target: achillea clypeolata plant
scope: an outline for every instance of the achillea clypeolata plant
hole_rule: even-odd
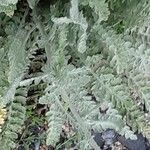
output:
[[[68,144],[71,141],[76,144],[76,149],[83,150],[100,149],[92,137],[91,131],[100,133],[108,129],[112,129],[127,139],[137,139],[135,133],[142,133],[146,138],[150,138],[150,122],[146,115],[150,116],[150,18],[150,1],[146,0],[84,0],[51,0],[54,1],[30,0],[25,1],[17,0],[0,0],[0,99],[0,103],[7,107],[8,112],[7,121],[0,134],[0,150],[9,150],[16,149],[18,136],[23,128],[27,118],[29,94],[35,92],[29,92],[36,87],[40,85],[40,89],[36,94],[35,104],[46,107],[45,118],[47,120],[48,128],[44,137],[46,145],[50,145],[57,149],[62,135],[64,124],[69,123],[75,133],[73,137],[64,142]],[[0,131],[5,120],[6,110],[0,107]],[[45,86],[41,87],[41,83]]]

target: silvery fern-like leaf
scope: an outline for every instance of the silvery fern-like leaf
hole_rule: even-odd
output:
[[[83,33],[80,38],[79,41],[78,46],[78,50],[80,53],[84,53],[86,50],[86,44],[87,34],[85,33]]]
[[[62,127],[64,120],[62,119],[63,117],[63,112],[62,114],[60,110],[59,112],[59,108],[55,105],[57,104],[52,104],[50,107],[50,109],[46,114],[48,122],[49,129],[48,129],[47,133],[47,137],[46,141],[47,145],[50,145],[55,146],[56,144],[59,140],[62,129]]]
[[[5,105],[11,102],[12,101],[13,101],[16,91],[17,86],[18,87],[23,76],[21,76],[19,77],[12,82],[7,89],[7,91],[5,91],[3,97],[1,99],[1,103]]]
[[[28,62],[27,64],[28,59],[28,55],[26,51],[26,43],[28,39],[29,34],[28,33],[26,30],[22,29],[21,29],[14,38],[10,39],[12,40],[10,43],[8,55],[10,68],[9,70],[8,79],[11,84],[15,79],[16,79],[23,75],[27,68]],[[17,54],[19,55],[16,55]]]
[[[87,33],[86,33],[88,26],[88,24],[82,13],[83,12],[79,12],[78,0],[77,1],[75,0],[71,0],[71,5],[72,5],[70,9],[70,17],[73,21],[75,24],[79,24],[81,27],[81,31],[84,32],[80,35],[78,43],[78,50],[80,53],[84,53],[86,50],[86,49]]]
[[[136,66],[138,66],[139,71],[144,74],[146,75],[144,76],[149,76],[150,74],[150,58],[149,60],[150,47],[145,45],[146,44],[143,44],[138,42],[134,44],[136,45],[134,46],[133,44],[131,47],[127,47],[130,49],[128,49],[128,53],[130,53],[130,56],[132,60],[135,60],[131,63],[133,63],[133,67]]]
[[[88,39],[87,32],[88,24],[82,13],[81,12],[79,18],[80,16],[80,21],[81,31],[84,32],[80,35],[78,43],[78,50],[80,53],[84,53],[86,50],[87,46],[85,45],[87,45],[86,41],[87,43],[87,37]]]
[[[17,89],[15,97],[14,96],[14,101],[12,101],[10,106],[7,118],[6,126],[1,136],[0,146],[2,150],[10,150],[14,148],[15,148],[15,139],[19,138],[18,137],[18,132],[21,131],[22,127],[23,123],[24,125],[26,110],[25,106],[26,102],[27,90],[28,89],[24,88],[21,87]]]
[[[108,48],[108,60],[110,61],[110,65],[113,67],[114,65],[118,74],[122,73],[127,69],[128,63],[128,52],[125,50],[124,45],[125,41],[122,39],[122,35],[117,35],[114,31],[110,29],[106,30],[101,26],[100,28],[97,26],[94,27],[101,30],[98,30],[99,35],[101,35],[102,41],[102,43],[106,44],[106,47],[104,47],[104,51],[106,51]]]
[[[67,36],[68,34],[67,25],[63,25],[59,27],[59,31],[60,31],[59,33],[59,37],[58,42],[59,40],[58,44],[59,46],[58,47],[58,51],[64,51],[67,45],[68,45]]]
[[[150,47],[150,31],[149,24],[149,20],[148,20],[144,22],[143,23],[143,24],[136,26],[131,29],[126,30],[131,32],[131,34],[135,40],[138,40],[142,42],[142,44],[147,45],[147,43]]]
[[[121,78],[113,75],[113,71],[111,74],[111,68],[109,68],[100,66],[95,70],[90,72],[92,73],[95,80],[91,89],[96,99],[101,102],[105,101],[112,102],[112,103],[119,112],[120,114],[124,115],[129,118],[131,126],[135,128],[132,129],[135,130],[139,129],[139,131],[144,133],[145,135],[145,129],[146,131],[149,127],[149,124],[147,123],[147,119],[145,118],[144,113],[140,111],[140,110],[136,105],[131,98],[129,93],[129,89],[126,84],[123,83]],[[128,111],[133,113],[128,114]],[[94,60],[91,59],[93,62],[94,64]],[[87,60],[90,61],[90,59]],[[134,75],[133,79],[135,77]],[[97,60],[96,58],[95,61]],[[128,107],[131,106],[133,107]]]
[[[52,18],[52,21],[57,24],[61,24],[59,25],[63,24],[67,24],[72,23],[72,20],[66,17],[61,17],[59,18]]]
[[[90,140],[86,139],[82,140],[81,138],[80,143],[77,144],[77,148],[80,150],[84,150],[82,149],[87,150],[92,149],[91,145],[90,144]]]
[[[5,91],[9,85],[7,78],[7,76],[5,72],[7,71],[8,67],[8,60],[4,57],[6,57],[6,52],[4,48],[0,48],[0,65],[1,63],[0,68],[0,94],[2,97]]]
[[[140,96],[146,105],[145,105],[148,111],[150,111],[150,97],[149,93],[150,87],[150,79],[144,76],[143,72],[142,74],[137,68],[133,71],[134,70],[129,70],[129,86],[133,88],[133,87],[137,88],[137,90]]]
[[[78,43],[78,50],[80,53],[84,53],[86,50],[87,33],[86,33],[88,26],[88,25],[85,18],[84,19],[82,14],[81,12],[80,19],[81,22],[77,21],[79,22],[74,22],[74,20],[69,19],[66,17],[58,18],[54,18],[52,19],[54,23],[55,21],[55,23],[60,25],[63,24],[68,24],[72,23],[79,24],[80,26],[81,32],[82,32],[79,38]]]
[[[14,13],[14,10],[16,10],[16,5],[12,5],[6,6],[0,5],[0,14],[2,12],[6,12],[4,13],[11,17]]]
[[[130,55],[128,55],[128,61],[129,63],[128,72],[129,82],[130,80],[132,84],[129,84],[129,86],[136,88],[140,96],[145,103],[148,111],[150,110],[149,105],[150,101],[150,97],[148,95],[147,90],[144,90],[145,86],[148,90],[150,86],[149,75],[150,68],[149,53],[149,46],[144,44],[143,44],[138,40],[134,43],[131,37],[125,38],[126,42],[124,44],[124,46],[127,51]]]
[[[0,12],[4,12],[5,13],[9,16],[12,16],[14,12],[15,8],[16,10],[16,5],[18,1],[19,0],[0,0]]]
[[[78,44],[78,50],[80,53],[84,53],[86,50],[87,33],[88,24],[85,17],[84,17],[82,12],[79,12],[78,5],[78,1],[74,0],[72,0],[71,3],[70,13],[70,17],[69,18],[65,17],[56,18],[52,18],[52,21],[57,24],[68,24],[73,23],[80,26],[81,34],[79,37]]]
[[[95,12],[98,16],[99,17],[98,21],[101,22],[102,21],[106,21],[107,20],[110,13],[108,7],[108,3],[104,0],[80,0],[80,3],[84,5],[89,5]]]
[[[9,6],[11,4],[15,4],[19,1],[17,0],[0,0],[0,5]]]
[[[124,122],[124,121],[118,111],[111,107],[110,103],[108,103],[108,111],[107,109],[106,114],[103,114],[99,115],[99,117],[97,121],[91,120],[87,119],[87,123],[90,125],[93,130],[97,132],[101,132],[107,129],[113,129],[123,135],[127,138],[136,139],[136,135],[134,135],[134,132],[130,130],[130,129]],[[98,109],[97,110],[98,112]]]
[[[78,22],[79,18],[79,7],[78,9],[79,5],[78,7],[79,3],[78,0],[71,0],[71,4],[70,13],[70,18],[75,21]]]

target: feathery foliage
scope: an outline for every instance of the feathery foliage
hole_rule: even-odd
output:
[[[150,138],[150,125],[148,116],[150,113],[150,31],[149,24],[150,2],[147,0],[140,1],[132,0],[123,1],[125,0],[74,0],[43,1],[27,0],[27,2],[14,0],[0,0],[0,7],[0,83],[0,108],[6,108],[8,112],[3,109],[0,109],[0,143],[0,149],[10,150],[15,148],[18,135],[22,131],[22,127],[26,118],[26,112],[27,106],[26,102],[28,90],[34,83],[37,87],[42,82],[45,86],[40,89],[42,91],[38,97],[37,103],[47,107],[45,115],[48,126],[46,133],[46,144],[56,148],[60,140],[64,124],[68,123],[72,128],[73,135],[67,138],[69,141],[73,137],[76,148],[81,150],[100,149],[92,137],[92,131],[97,132],[102,132],[108,129],[113,129],[127,139],[136,139],[135,133],[142,133],[145,137]],[[132,91],[136,92],[141,104],[139,104],[133,95]],[[37,51],[42,55],[36,56]],[[40,61],[31,62],[36,59]],[[39,69],[37,74],[35,68]]]

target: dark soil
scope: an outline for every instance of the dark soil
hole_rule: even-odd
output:
[[[114,130],[109,129],[107,130],[102,133],[93,133],[94,139],[99,146],[100,146],[102,150],[112,150],[112,146],[117,142],[120,142],[121,144],[124,148],[122,150],[124,149],[129,150],[150,150],[150,144],[148,140],[149,139],[147,139],[141,134],[136,134],[137,136],[137,140],[125,139],[126,138],[122,136],[115,132]],[[120,149],[115,149],[118,150]]]

